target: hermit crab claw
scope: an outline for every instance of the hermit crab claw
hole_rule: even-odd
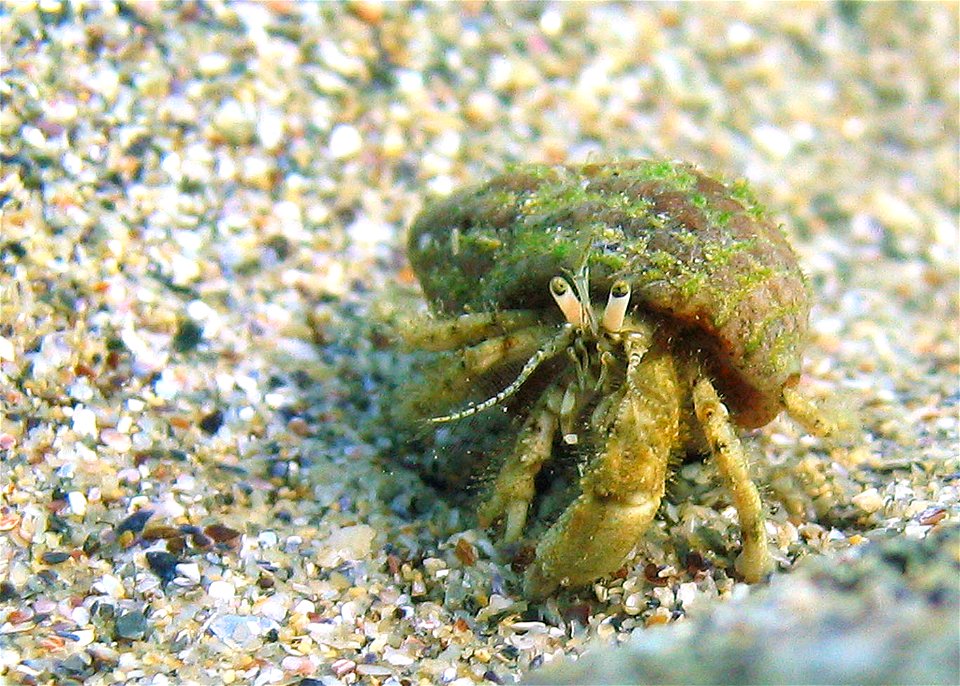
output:
[[[622,327],[629,302],[631,291],[629,283],[622,279],[615,281],[612,286],[608,297],[608,301],[603,315],[602,324],[603,329],[610,333],[618,333]]]

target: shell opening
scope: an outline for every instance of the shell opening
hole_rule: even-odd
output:
[[[617,281],[612,285],[604,312],[602,323],[603,328],[610,333],[614,333],[619,332],[622,327],[625,317],[630,298],[631,292],[630,286],[628,282],[622,279]]]
[[[569,323],[575,327],[581,327],[583,323],[583,309],[572,288],[568,282],[560,276],[556,276],[551,279],[549,286],[551,294],[567,321]]]

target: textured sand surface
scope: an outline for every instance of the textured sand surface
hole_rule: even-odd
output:
[[[959,461],[958,456],[958,13],[957,4],[544,4],[74,3],[44,1],[0,5],[0,680],[25,684],[427,684],[514,683],[545,664],[547,680],[957,682]],[[517,561],[458,499],[440,497],[414,470],[444,457],[425,437],[409,443],[384,416],[413,362],[391,344],[388,323],[420,303],[402,249],[406,227],[425,201],[519,161],[556,162],[633,156],[680,158],[731,179],[745,177],[792,237],[816,299],[803,385],[814,395],[858,407],[863,431],[850,446],[829,449],[780,418],[750,436],[781,570],[768,587],[740,584],[731,567],[739,545],[735,512],[709,464],[680,468],[657,523],[618,577],[532,605],[521,596]],[[801,664],[780,660],[767,635],[783,630],[815,657]],[[466,423],[453,438],[469,444],[479,424]],[[632,648],[592,659],[612,643]]]

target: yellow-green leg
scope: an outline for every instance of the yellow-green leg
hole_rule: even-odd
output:
[[[533,327],[539,324],[540,313],[530,310],[508,310],[506,311],[465,314],[458,317],[441,319],[415,319],[404,322],[397,329],[398,335],[408,348],[431,351],[452,350],[513,332],[525,328]]]
[[[550,458],[553,439],[558,426],[558,413],[563,393],[559,385],[553,385],[543,394],[523,426],[516,440],[513,450],[502,467],[486,501],[479,507],[478,516],[480,525],[486,527],[502,517],[504,521],[504,539],[508,543],[519,539],[525,526],[528,508],[535,495],[535,478],[545,462]]]
[[[474,345],[457,350],[428,366],[424,372],[424,381],[413,384],[403,392],[404,413],[413,418],[424,418],[434,416],[459,403],[476,391],[476,380],[497,367],[509,364],[516,364],[533,356],[554,333],[554,329],[547,327],[527,327],[483,341]]]
[[[767,545],[763,507],[757,488],[750,478],[745,452],[730,420],[728,412],[708,378],[702,376],[694,386],[693,395],[695,411],[711,449],[719,471],[733,498],[740,522],[742,541],[742,551],[736,563],[737,568],[747,582],[754,583],[763,579],[775,567]]]
[[[782,396],[784,405],[790,417],[811,434],[826,441],[828,445],[835,446],[848,444],[855,440],[859,420],[856,413],[852,408],[844,406],[843,401],[834,398],[834,402],[828,402],[819,406],[810,398],[793,387],[784,388]]]

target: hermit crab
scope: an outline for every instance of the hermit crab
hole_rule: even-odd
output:
[[[739,516],[743,547],[735,566],[746,581],[759,581],[774,567],[766,539],[763,503],[751,478],[738,430],[765,425],[784,409],[809,432],[824,436],[832,430],[830,419],[796,389],[810,306],[809,294],[795,255],[779,226],[770,221],[744,184],[723,185],[686,163],[633,160],[560,166],[522,165],[426,206],[409,231],[409,259],[434,315],[400,331],[407,346],[446,354],[411,401],[434,423],[456,422],[498,407],[516,416],[517,435],[502,439],[509,448],[478,509],[481,526],[502,522],[503,539],[515,542],[524,535],[540,472],[551,459],[574,447],[579,482],[575,494],[539,541],[525,577],[525,593],[534,598],[549,594],[559,587],[583,585],[618,569],[656,516],[673,461],[688,453],[711,453]],[[478,389],[491,387],[490,379],[508,379],[496,392],[478,398]]]

